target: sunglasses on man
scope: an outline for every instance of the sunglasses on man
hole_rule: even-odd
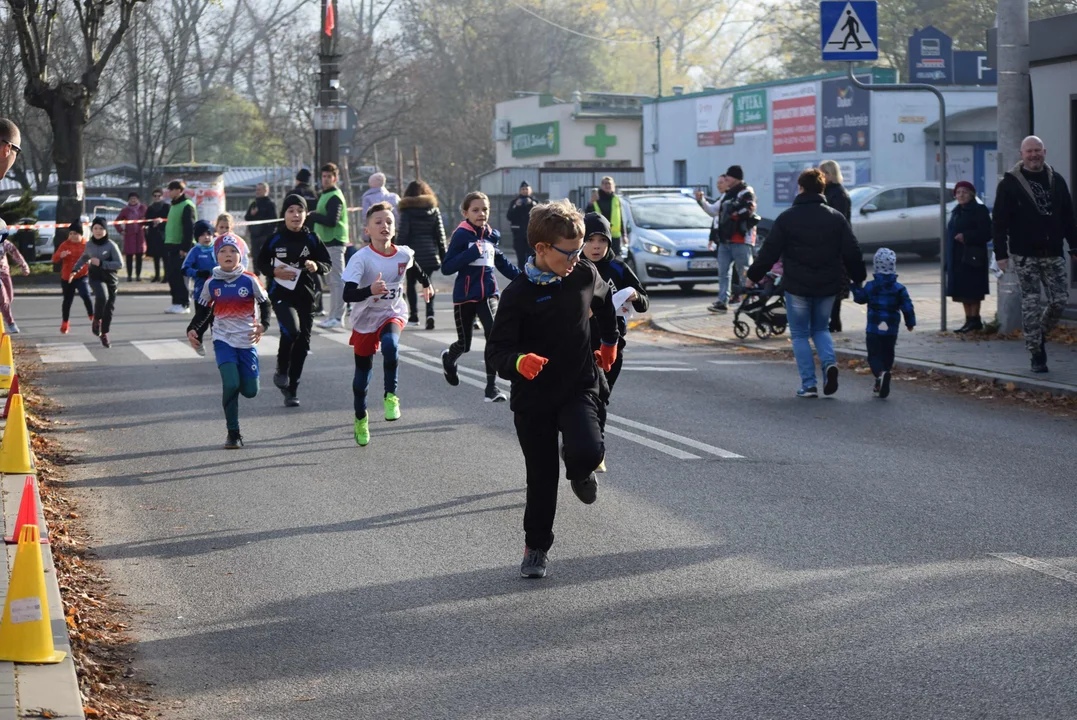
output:
[[[17,155],[21,153],[21,147],[12,142],[8,140],[1,141],[5,143],[11,147],[12,151]]]

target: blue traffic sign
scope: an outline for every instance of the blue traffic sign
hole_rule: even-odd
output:
[[[876,60],[879,56],[877,5],[874,0],[822,0],[820,7],[821,49],[822,61],[857,61]]]

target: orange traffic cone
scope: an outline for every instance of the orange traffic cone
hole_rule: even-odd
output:
[[[38,508],[33,475],[26,475],[23,491],[13,535],[4,539],[5,543],[10,544],[17,543],[23,527],[27,525],[38,526]],[[48,537],[42,536],[40,542],[44,544],[49,544]]]
[[[0,418],[7,418],[10,410],[11,400],[12,395],[20,394],[18,375],[16,373],[13,378],[3,412]]]
[[[29,432],[27,427],[22,394],[18,394],[12,397],[9,417],[0,444],[0,473],[7,474],[23,474],[36,472],[34,461],[30,446]]]
[[[0,389],[10,389],[15,371],[10,335],[4,334],[0,343]]]
[[[25,525],[21,532],[0,626],[0,660],[24,663],[59,663],[67,654],[55,649],[45,584],[42,551],[39,542],[39,528],[35,525]]]

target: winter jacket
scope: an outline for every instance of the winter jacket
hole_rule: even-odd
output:
[[[792,206],[781,213],[776,220],[755,261],[747,271],[747,277],[758,284],[777,261],[782,261],[784,269],[782,284],[784,291],[794,295],[808,297],[823,297],[839,295],[844,289],[843,265],[851,283],[860,284],[867,278],[861,251],[849,224],[840,213],[827,205],[823,195],[802,193],[796,197]]]
[[[849,194],[841,183],[834,183],[828,182],[825,187],[824,194],[827,204],[843,215],[847,221],[851,222],[851,199]]]
[[[310,183],[299,182],[285,195],[298,195],[304,198],[308,204],[308,210],[313,208],[317,204],[318,198],[313,189]]]
[[[633,270],[619,259],[615,255],[611,247],[604,258],[593,263],[602,278],[610,288],[611,296],[626,287],[630,287],[636,290],[637,296],[632,302],[633,307],[636,312],[643,313],[647,312],[649,305],[649,297]],[[600,343],[600,330],[596,318],[591,319],[592,348],[598,350]],[[625,336],[627,332],[627,320],[618,314],[617,320],[620,339],[619,347],[623,348],[625,344]]]
[[[77,242],[67,238],[57,249],[52,256],[52,263],[61,263],[61,279],[67,282],[86,276],[88,272],[88,268],[84,266],[76,273],[71,272],[83,254],[86,246],[85,238]]]
[[[446,238],[442,217],[439,210],[436,197],[429,196],[401,198],[398,208],[400,217],[397,235],[395,243],[413,249],[415,262],[427,275],[439,269],[446,252]]]
[[[262,246],[256,264],[257,270],[269,280],[268,292],[271,300],[276,301],[286,299],[306,305],[311,305],[320,289],[318,275],[328,274],[332,261],[327,248],[312,232],[305,228],[294,232],[283,226],[271,239]],[[317,264],[317,271],[312,274],[304,268],[300,269],[299,280],[294,289],[289,289],[283,286],[273,278],[275,260],[299,269],[308,259]]]
[[[993,234],[995,255],[999,260],[1008,258],[1010,254],[1037,257],[1063,257],[1063,239],[1067,239],[1072,247],[1077,243],[1077,220],[1074,215],[1073,199],[1064,179],[1047,164],[1039,177],[1023,169],[1020,163],[1008,171],[998,185],[993,211]],[[1037,198],[1037,189],[1041,190]]]
[[[756,239],[755,225],[749,222],[755,216],[756,202],[753,188],[741,182],[726,191],[723,197],[719,199],[718,234],[720,243],[755,245]]]
[[[499,294],[494,267],[512,281],[522,272],[509,261],[499,248],[500,233],[488,225],[479,230],[465,220],[455,229],[442,262],[441,271],[446,275],[457,273],[453,293],[453,304],[481,301]]]
[[[906,327],[915,327],[916,321],[913,304],[906,288],[897,281],[897,274],[888,274],[874,273],[874,279],[862,287],[853,286],[851,290],[855,303],[868,305],[866,334],[896,336],[899,332],[902,314],[904,314]]]
[[[381,202],[387,202],[394,207],[394,215],[398,215],[397,210],[400,197],[394,193],[389,192],[382,188],[369,188],[362,196],[361,222],[365,224],[366,216],[369,209],[372,205]]]
[[[277,219],[277,210],[273,201],[268,197],[263,197],[252,200],[244,216],[245,222],[260,222]],[[275,233],[279,227],[279,223],[269,223],[248,226],[248,235],[253,246],[258,247]]]
[[[145,227],[145,238],[147,246],[146,252],[153,257],[163,257],[163,249],[165,230],[165,224],[155,225],[149,222]],[[170,205],[162,200],[153,203],[146,209],[145,219],[149,220],[158,219],[165,220],[168,216]]]
[[[124,258],[116,244],[107,237],[102,243],[92,239],[85,243],[82,256],[78,259],[72,269],[73,274],[77,276],[79,271],[85,266],[89,266],[89,279],[94,282],[101,282],[111,285],[118,285],[118,272],[123,266]],[[90,265],[88,261],[95,258],[101,261],[99,265]]]
[[[526,234],[530,213],[537,203],[532,196],[519,195],[510,205],[506,215],[514,236],[520,233]]]
[[[117,224],[116,229],[123,238],[123,250],[126,255],[137,255],[146,253],[145,227],[141,222],[124,224]],[[128,204],[118,213],[116,220],[120,221],[141,220],[145,218],[148,209],[146,205],[140,203],[135,206]]]
[[[618,241],[623,237],[625,228],[623,206],[620,199],[614,194],[608,193],[600,189],[598,192],[598,200],[591,206],[591,211],[598,212],[604,216],[610,223],[611,227],[611,236],[614,241]],[[616,223],[617,227],[613,227]]]
[[[185,276],[194,278],[194,292],[192,297],[199,298],[205,281],[212,276],[212,270],[217,264],[213,244],[205,245],[198,243],[187,254],[182,265]]]
[[[980,267],[973,267],[963,262],[965,249],[969,247],[980,247],[985,249],[984,254],[986,261],[986,246],[991,239],[992,223],[990,214],[986,206],[973,200],[966,205],[958,204],[953,211],[948,226],[946,252],[946,294],[953,298],[973,300],[989,295],[988,268],[987,261]],[[963,235],[963,243],[956,242],[954,238],[958,233]]]
[[[24,275],[29,275],[30,269],[27,263],[15,245],[8,240],[4,239],[0,245],[0,275],[10,275],[11,272],[8,260],[9,255],[20,268]]]

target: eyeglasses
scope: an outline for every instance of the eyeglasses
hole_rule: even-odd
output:
[[[21,153],[21,147],[13,143],[8,140],[2,141],[11,147],[13,152],[17,155]]]
[[[550,247],[565,256],[570,259],[578,258],[581,254],[584,249],[581,247],[574,251],[567,251],[563,250],[552,244],[551,243]]]

